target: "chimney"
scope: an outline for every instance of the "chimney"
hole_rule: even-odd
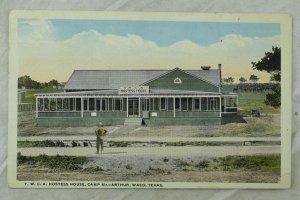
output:
[[[209,66],[201,66],[202,70],[210,70],[211,67]]]
[[[221,86],[222,79],[222,75],[221,64],[218,64],[218,67],[220,75],[220,84]]]

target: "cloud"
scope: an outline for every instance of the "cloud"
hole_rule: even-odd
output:
[[[131,35],[121,36],[109,34],[105,35],[94,30],[79,33],[66,40],[54,40],[50,38],[54,30],[51,22],[43,21],[26,22],[26,25],[34,27],[31,32],[24,37],[20,37],[19,43],[19,53],[20,75],[28,74],[34,79],[40,81],[48,81],[53,78],[62,81],[66,81],[74,69],[171,69],[177,67],[184,69],[199,69],[203,65],[211,65],[215,69],[218,63],[222,64],[223,77],[230,76],[235,76],[237,81],[242,76],[249,78],[250,74],[256,74],[264,80],[268,82],[268,74],[251,70],[251,62],[259,60],[263,56],[265,51],[270,51],[272,46],[280,46],[279,36],[275,36],[266,38],[252,38],[239,35],[226,35],[218,41],[208,46],[201,46],[189,40],[179,41],[169,46],[163,47],[158,46],[155,42],[146,40],[138,35]]]
[[[19,22],[19,36],[21,40],[46,40],[52,37],[51,36],[53,33],[54,35],[54,27],[50,21],[45,19],[28,19],[24,20],[24,19]]]

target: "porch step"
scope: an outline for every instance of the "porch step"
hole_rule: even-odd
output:
[[[126,118],[124,122],[124,125],[131,126],[141,126],[142,124],[142,118]]]

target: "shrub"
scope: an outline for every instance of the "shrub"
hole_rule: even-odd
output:
[[[74,141],[72,141],[72,147],[77,147],[78,145],[78,143]]]
[[[151,172],[153,172],[157,174],[163,174],[167,172],[163,169],[161,168],[154,168],[150,166],[149,165],[149,169],[147,169]]]
[[[93,172],[104,171],[103,168],[102,168],[98,166],[94,167],[96,166],[89,166],[91,167],[87,167],[82,170],[88,172]]]
[[[131,170],[133,167],[129,164],[128,163],[125,167],[126,169]]]
[[[209,161],[204,160],[202,161],[201,161],[195,165],[195,167],[200,168],[207,168],[209,165]]]
[[[179,159],[176,159],[175,162],[176,167],[184,167],[189,166],[191,165],[187,162]]]
[[[58,155],[54,156],[50,156],[43,154],[38,156],[32,157],[34,156],[22,156],[19,152],[17,156],[18,158],[18,165],[23,164],[31,165],[35,165],[43,167],[52,169],[65,170],[77,170],[82,169],[81,165],[88,161],[86,157],[66,156],[62,156]]]
[[[88,146],[88,142],[86,141],[84,141],[83,144],[84,147],[87,147]]]
[[[65,147],[66,145],[65,146],[64,142],[58,140],[55,142],[55,146],[58,147]]]
[[[235,169],[242,169],[256,171],[268,171],[281,173],[280,172],[281,159],[280,155],[259,155],[257,156],[228,156],[224,158],[220,158],[219,161],[221,166],[224,170]]]

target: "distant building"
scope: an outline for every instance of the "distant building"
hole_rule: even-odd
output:
[[[25,101],[26,88],[24,87],[21,88],[23,89],[18,89],[18,112],[31,111],[33,110],[33,106],[32,103],[27,103],[23,102]]]
[[[231,113],[236,113],[238,109],[238,96],[234,93],[222,93],[221,80],[221,64],[218,69],[211,69],[207,66],[197,70],[184,70],[177,68],[170,70],[75,70],[64,87],[65,92],[59,93],[45,93],[36,95],[36,116],[38,126],[94,126],[100,121],[107,125],[113,125],[128,124],[139,125],[143,124],[148,125],[202,125],[221,124],[221,120],[222,114]]]

